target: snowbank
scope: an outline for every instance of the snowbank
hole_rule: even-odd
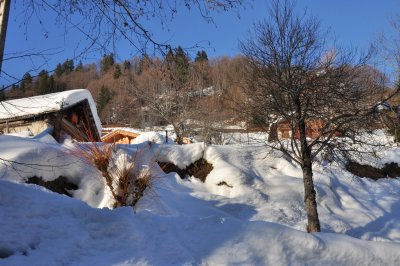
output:
[[[4,179],[11,180],[16,182],[23,183],[29,178],[35,176],[40,177],[45,181],[50,181],[54,180],[60,176],[64,176],[72,183],[78,186],[79,190],[71,191],[74,197],[85,202],[94,207],[100,206],[103,199],[104,185],[97,169],[88,164],[81,158],[75,155],[74,151],[68,147],[63,146],[59,144],[48,134],[44,134],[32,139],[6,135],[0,136],[0,156],[1,160],[0,165],[0,176]]]
[[[204,149],[204,143],[193,143],[195,144],[179,145],[171,145],[167,144],[165,145],[160,144],[154,146],[153,151],[156,157],[158,162],[170,162],[177,166],[181,169],[184,169],[191,164],[203,157]]]

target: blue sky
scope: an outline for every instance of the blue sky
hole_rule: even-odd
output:
[[[81,51],[77,44],[84,42],[85,37],[79,32],[71,30],[64,34],[65,29],[56,25],[52,11],[48,10],[41,14],[42,24],[36,19],[31,19],[28,24],[24,26],[21,12],[25,7],[21,5],[21,1],[12,1],[5,50],[5,58],[11,57],[18,53],[32,53],[40,52],[45,50],[48,55],[44,57],[26,57],[21,59],[8,60],[3,63],[3,69],[9,76],[2,74],[0,81],[0,85],[9,85],[16,81],[13,77],[20,79],[25,72],[30,71],[33,76],[43,69],[54,69],[56,64],[68,58],[73,58]],[[240,9],[238,13],[232,12],[221,12],[213,14],[215,25],[208,23],[194,10],[178,10],[178,15],[168,25],[168,29],[163,29],[158,22],[145,22],[152,31],[156,39],[185,47],[190,47],[198,43],[205,49],[210,57],[225,56],[233,56],[239,54],[238,42],[245,39],[248,31],[252,24],[267,17],[268,0],[256,0],[244,9]],[[308,12],[317,17],[321,21],[323,29],[329,27],[338,44],[347,47],[365,49],[383,33],[391,35],[400,34],[395,32],[391,26],[389,21],[391,17],[400,16],[400,0],[338,0],[334,1],[314,0],[298,0],[296,6],[299,11],[307,8]],[[116,45],[117,61],[127,60],[138,53],[125,42],[118,42]],[[102,54],[88,53],[74,61],[81,59],[84,64],[98,61]]]

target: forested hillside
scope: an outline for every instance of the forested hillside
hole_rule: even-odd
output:
[[[209,59],[205,51],[199,51],[193,59],[181,48],[169,51],[163,58],[142,56],[121,62],[116,62],[112,54],[106,55],[96,64],[84,65],[80,62],[69,60],[59,64],[53,72],[42,70],[37,77],[32,77],[28,72],[22,77],[22,81],[6,93],[6,98],[18,98],[80,88],[86,88],[91,91],[97,103],[98,111],[104,124],[120,124],[138,127],[171,124],[177,128],[182,127],[186,119],[193,119],[202,123],[207,123],[236,118],[237,100],[240,100],[243,86],[245,79],[244,58],[239,56],[233,58],[225,57]]]
[[[189,134],[195,134],[207,142],[218,143],[222,128],[226,131],[227,126],[240,125],[245,130],[261,129],[266,132],[270,122],[266,117],[272,116],[266,105],[266,100],[270,95],[264,95],[262,85],[255,82],[256,78],[263,70],[257,70],[251,66],[251,60],[249,56],[209,58],[205,50],[198,51],[192,58],[183,48],[172,49],[162,57],[151,57],[144,55],[117,63],[113,54],[104,55],[96,64],[85,65],[80,61],[67,60],[57,65],[54,71],[43,70],[35,77],[26,72],[20,82],[1,96],[8,99],[32,96],[80,88],[86,88],[90,90],[97,104],[97,109],[103,125],[115,125],[139,128],[172,125],[178,141]],[[369,90],[388,90],[384,75],[375,68],[366,65],[361,67],[343,68],[342,73],[352,73],[352,80],[363,79],[360,83]],[[264,77],[273,73],[273,69],[265,67]],[[390,100],[397,107],[398,101],[395,97]],[[384,121],[390,128],[393,119]],[[370,99],[372,105],[375,99]]]

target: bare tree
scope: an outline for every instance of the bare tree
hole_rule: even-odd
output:
[[[174,0],[141,0],[137,1],[121,0],[94,0],[82,1],[42,0],[36,1],[28,0],[24,0],[23,4],[25,8],[23,14],[26,21],[36,17],[41,23],[46,12],[52,12],[56,14],[56,22],[63,26],[66,32],[72,29],[79,31],[89,40],[88,49],[95,47],[103,52],[118,39],[126,39],[137,50],[142,53],[146,52],[147,45],[151,45],[155,49],[161,49],[165,51],[171,47],[169,43],[163,41],[159,41],[157,37],[153,35],[152,29],[147,27],[145,22],[156,19],[160,22],[160,26],[167,27],[170,20],[172,20],[181,8],[193,9],[198,10],[201,15],[206,21],[213,22],[212,12],[216,10],[222,10],[227,11],[243,4],[244,0],[209,0],[205,1],[191,0],[178,1]]]
[[[57,24],[67,38],[69,32],[75,32],[83,35],[79,42],[70,44],[70,46],[75,46],[73,60],[82,58],[90,53],[110,54],[115,51],[119,41],[127,42],[132,48],[132,52],[139,54],[154,53],[152,54],[165,53],[173,46],[169,40],[165,40],[153,34],[154,29],[149,26],[150,22],[165,30],[179,11],[184,9],[195,10],[209,23],[213,23],[214,11],[229,11],[245,4],[245,0],[185,0],[181,1],[173,0],[140,0],[136,1],[124,0],[80,0],[76,1],[50,0],[22,0],[18,7],[23,7],[18,11],[18,20],[22,18],[21,26],[25,27],[24,32],[28,36],[32,20],[37,20],[42,28],[43,35],[47,38],[49,34],[48,30],[49,24]],[[38,61],[44,61],[39,65],[25,71],[34,72],[48,62],[46,52],[32,49],[29,53],[20,51],[16,51],[9,57],[0,60],[0,66],[4,60],[31,59],[31,65],[37,65]],[[17,84],[22,80],[7,73],[8,69],[2,69],[2,78],[6,77],[13,81],[11,85],[5,87],[5,90]],[[49,17],[55,15],[55,21],[48,22],[45,18]],[[0,47],[0,54],[3,54],[4,47]],[[5,21],[2,25],[7,25],[7,19],[4,15]],[[6,1],[8,8],[11,1]],[[198,42],[192,46],[199,46]]]
[[[188,130],[188,126],[187,121],[192,117],[191,92],[191,83],[189,79],[189,71],[190,65],[186,54],[182,54],[178,55],[171,51],[163,61],[156,58],[152,60],[148,58],[149,62],[149,66],[142,70],[137,80],[137,84],[132,84],[130,89],[143,105],[150,114],[154,117],[158,117],[168,124],[172,125],[176,134],[176,141],[181,144]]]
[[[399,108],[398,106],[396,107],[388,103],[383,102],[379,107],[378,105],[381,120],[384,125],[385,125],[387,129],[389,134],[393,136],[395,142],[399,145],[400,139],[400,117]]]
[[[328,49],[325,41],[327,36],[321,29],[319,22],[306,14],[300,16],[294,13],[294,5],[287,0],[272,2],[269,19],[255,25],[250,40],[241,43],[242,50],[248,59],[247,106],[251,107],[253,112],[257,110],[260,117],[264,117],[265,123],[271,127],[274,123],[285,122],[290,131],[288,140],[277,138],[267,145],[282,152],[301,167],[304,181],[306,211],[308,219],[307,232],[319,232],[320,228],[313,177],[313,163],[319,153],[329,151],[351,152],[352,148],[347,145],[349,141],[363,145],[369,143],[360,135],[359,131],[370,132],[376,127],[376,106],[379,101],[385,101],[399,91],[387,91],[382,84],[382,80],[373,75],[368,75],[367,56],[358,56],[350,52],[343,53],[338,49]],[[313,130],[313,136],[308,135]]]
[[[398,74],[400,70],[400,16],[399,14],[389,19],[392,29],[394,30],[392,34],[383,34],[374,42],[374,46],[376,50],[377,50],[379,54],[378,61],[382,60],[382,62],[377,63],[383,63],[389,67],[388,73],[392,68],[393,72],[388,74],[394,75],[390,78],[398,79],[399,78]]]

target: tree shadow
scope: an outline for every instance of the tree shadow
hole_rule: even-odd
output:
[[[253,206],[239,203],[227,203],[212,199],[210,200],[197,197],[192,189],[184,186],[180,186],[179,182],[187,182],[189,181],[173,181],[174,190],[164,188],[161,192],[160,199],[164,204],[163,209],[167,209],[162,219],[155,223],[153,228],[158,228],[161,226],[156,224],[160,222],[165,229],[159,233],[160,239],[158,255],[155,257],[152,251],[144,254],[153,254],[152,256],[145,256],[145,261],[152,265],[158,265],[164,263],[170,264],[171,262],[160,261],[160,258],[165,257],[165,253],[175,253],[178,249],[182,260],[176,263],[181,264],[183,261],[190,264],[202,264],[203,260],[212,254],[230,240],[234,239],[239,234],[246,228],[250,220],[257,212]]]
[[[348,230],[345,234],[358,238],[370,240],[380,240],[385,239],[396,242],[400,242],[400,237],[399,233],[392,236],[390,231],[394,230],[398,232],[400,231],[400,220],[399,216],[400,210],[400,200],[391,206],[390,212],[385,211],[383,215],[377,218],[362,226]]]

